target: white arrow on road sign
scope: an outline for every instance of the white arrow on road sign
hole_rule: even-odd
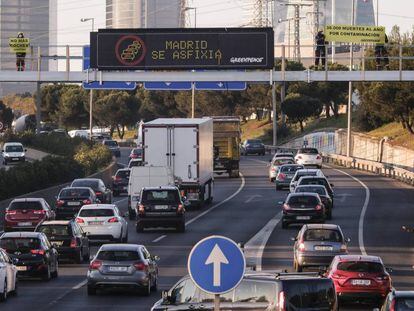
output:
[[[220,88],[224,86],[225,85],[221,82],[220,82],[217,84]]]
[[[213,285],[216,286],[221,286],[221,264],[229,264],[228,260],[223,253],[217,243],[214,247],[207,259],[205,263],[206,265],[213,264]]]
[[[165,82],[166,85],[169,86],[171,85],[171,82]]]

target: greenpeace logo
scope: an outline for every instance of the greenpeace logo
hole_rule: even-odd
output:
[[[262,63],[264,58],[262,57],[232,57],[230,60],[231,63]]]

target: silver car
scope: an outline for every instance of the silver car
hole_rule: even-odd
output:
[[[295,164],[286,164],[281,166],[280,166],[277,174],[275,180],[276,190],[280,190],[284,187],[289,187],[292,179],[294,176],[297,170],[305,168],[301,165]]]
[[[336,255],[344,255],[348,253],[348,249],[347,245],[350,241],[350,238],[345,238],[339,225],[329,224],[305,224],[299,232],[296,238],[292,238],[295,242],[293,249],[294,255],[294,267],[295,271],[300,272],[302,271],[304,267],[315,267],[328,266]]]
[[[286,157],[280,157],[282,158],[277,158],[273,160],[270,161],[269,168],[269,178],[270,182],[273,182],[275,179],[279,171],[280,166],[287,164],[295,164],[294,160],[292,158]]]
[[[129,244],[103,244],[91,262],[87,274],[87,291],[88,295],[96,295],[97,289],[112,288],[126,288],[137,289],[146,296],[150,296],[151,290],[157,290],[158,272],[157,261],[160,259],[156,256],[152,256],[143,245]]]

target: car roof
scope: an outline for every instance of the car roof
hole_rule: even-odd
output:
[[[94,178],[77,178],[79,179],[74,179],[72,183],[76,181],[99,181],[102,179]]]
[[[298,173],[305,172],[305,173],[308,172],[321,172],[321,173],[323,172],[319,169],[308,169],[304,168],[306,169],[301,169],[297,171]]]
[[[11,203],[16,202],[42,202],[45,200],[42,198],[15,198],[17,199],[13,199]]]
[[[294,160],[290,157],[278,157],[273,160],[292,160],[292,161]]]
[[[307,184],[305,185],[297,185],[295,189],[296,191],[299,188],[313,187],[317,187],[325,189],[325,191],[327,191],[326,187],[323,185],[317,185]],[[303,178],[302,176],[301,179]]]
[[[9,146],[14,145],[18,146],[22,146],[22,143],[18,142],[8,142],[4,143],[4,146],[8,145]]]
[[[300,179],[326,179],[326,180],[328,179],[324,176],[301,176]]]
[[[130,162],[142,162],[143,160],[139,158],[134,158],[136,159],[131,159]]]
[[[21,231],[23,232],[6,232],[0,237],[3,238],[38,238],[43,235],[43,233],[37,232],[25,232]]]
[[[177,190],[179,189],[175,186],[169,186],[165,185],[167,186],[150,187],[143,187],[142,191],[143,190]]]
[[[114,204],[87,204],[89,205],[84,205],[81,209],[81,210],[88,209],[114,209],[118,207]]]
[[[122,169],[118,169],[117,172],[117,173],[123,171],[129,171],[132,169],[128,168],[120,168]]]
[[[70,187],[71,186],[63,188],[62,187],[61,192],[62,190],[73,189],[80,189],[82,190],[87,189],[91,191],[93,191],[93,189],[89,187],[78,186]]]
[[[309,229],[340,229],[340,226],[335,224],[305,224],[306,228]]]
[[[137,250],[143,247],[143,245],[135,244],[121,244],[114,243],[110,244],[106,244],[102,245],[99,251],[116,250],[125,251],[132,250],[130,251]]]
[[[318,197],[320,196],[316,193],[310,192],[300,192],[296,193],[296,192],[294,193],[289,193],[288,197],[290,198],[291,197],[296,196],[294,197],[299,196],[311,196]]]
[[[367,255],[339,255],[341,256],[337,256],[339,260],[339,261],[343,262],[348,261],[363,261],[370,262],[381,263],[382,265],[382,261],[381,258],[377,256]]]
[[[70,220],[54,220],[52,221],[43,221],[43,222],[39,224],[39,226],[48,225],[67,225],[71,223],[72,222],[74,221]]]

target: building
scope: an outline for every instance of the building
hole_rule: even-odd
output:
[[[17,37],[18,32],[23,32],[24,36],[30,39],[30,43],[35,53],[37,53],[37,47],[40,46],[42,55],[56,55],[56,47],[49,47],[57,44],[57,0],[0,0],[0,70],[16,70],[16,55],[10,51],[9,44],[9,38]],[[4,96],[11,93],[18,93],[31,92],[35,90],[36,85],[32,83],[0,83],[0,96]],[[26,57],[26,70],[37,70],[37,62],[29,60],[32,56],[29,50]],[[48,70],[53,68],[57,68],[57,61],[52,60],[48,61],[44,60],[41,65],[42,70]]]
[[[184,26],[184,9],[186,6],[186,0],[106,0],[106,28],[176,28]]]

